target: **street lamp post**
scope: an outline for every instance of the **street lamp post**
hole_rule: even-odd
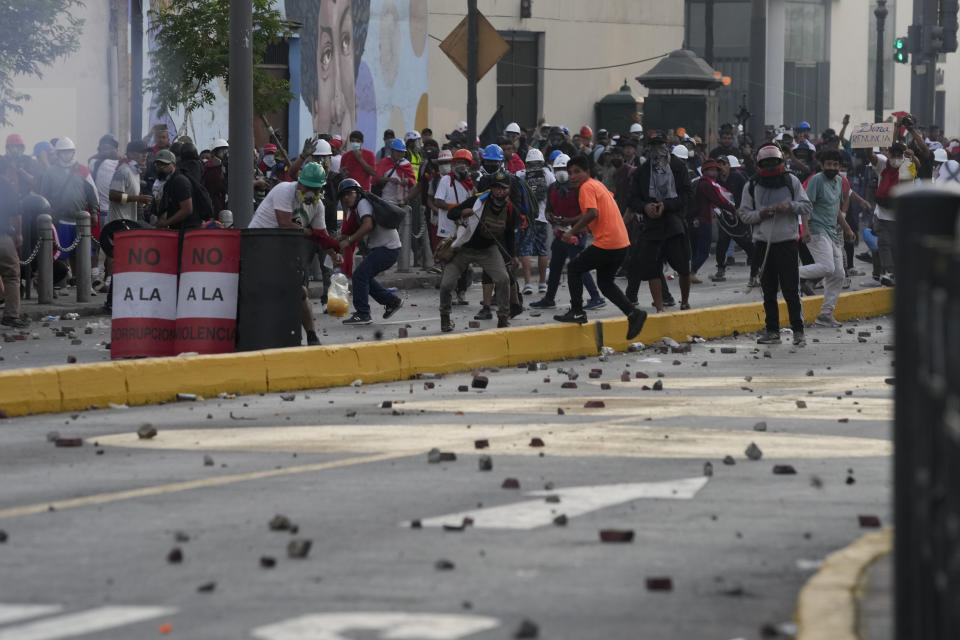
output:
[[[877,6],[873,12],[876,18],[877,30],[875,97],[874,122],[880,122],[883,120],[884,92],[884,78],[883,74],[884,66],[883,49],[884,35],[884,26],[885,20],[888,14],[888,9],[886,8],[887,0],[877,0]]]

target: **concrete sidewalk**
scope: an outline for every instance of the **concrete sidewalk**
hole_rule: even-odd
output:
[[[859,609],[859,629],[864,640],[892,640],[894,636],[894,601],[893,578],[893,561],[892,554],[888,553],[877,560],[869,567],[863,581],[864,591],[858,601]]]

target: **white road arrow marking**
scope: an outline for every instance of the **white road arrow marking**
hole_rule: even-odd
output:
[[[332,613],[310,614],[253,629],[252,636],[261,640],[349,640],[348,632],[365,630],[381,632],[376,636],[383,640],[458,640],[480,632],[498,627],[500,623],[496,618],[478,616],[414,613],[353,612],[349,613]]]
[[[176,612],[176,608],[136,606],[105,606],[76,613],[62,615],[21,625],[0,629],[0,640],[57,640],[102,631],[143,621]]]
[[[58,605],[13,604],[0,603],[0,624],[6,624],[20,620],[57,613],[62,610],[62,606]]]
[[[465,518],[472,518],[474,528],[527,530],[551,524],[557,515],[563,514],[570,518],[603,508],[644,498],[651,499],[692,499],[707,482],[708,477],[694,477],[672,481],[575,487],[548,491],[530,491],[527,496],[559,495],[560,503],[549,503],[542,499],[525,501],[494,507],[471,510],[420,520],[423,527],[460,526]],[[409,521],[400,526],[409,526]]]

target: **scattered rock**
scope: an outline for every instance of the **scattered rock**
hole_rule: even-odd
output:
[[[791,465],[775,465],[773,468],[773,474],[778,475],[796,475],[796,469]]]
[[[884,382],[888,385],[894,385],[895,383],[895,378],[885,378]]]
[[[798,409],[803,409],[807,408],[807,403],[803,400],[796,400],[796,405]]]
[[[520,485],[519,481],[515,478],[506,478],[502,483],[501,488],[506,489],[519,489]]]
[[[475,320],[472,320],[468,321],[468,328],[473,328],[475,329],[480,328],[480,322]]]
[[[296,396],[296,394],[281,394],[280,396],[281,400],[287,402],[291,402],[295,400]]]
[[[475,376],[471,383],[471,387],[477,389],[486,389],[489,383],[489,379],[484,376]]]
[[[6,531],[1,529],[0,530],[0,544],[5,543],[8,541],[9,537]]]
[[[206,466],[214,466],[214,461],[211,455],[204,455],[203,458],[203,465]]]
[[[762,452],[758,446],[754,443],[752,441],[745,451],[747,458],[753,461],[759,461],[762,457]]]
[[[60,438],[60,432],[53,430],[55,431],[50,431],[46,433],[46,438],[48,442],[54,442]]]
[[[216,589],[217,583],[215,582],[209,582],[201,585],[197,588],[197,592],[204,593],[208,593],[212,592]]]
[[[478,467],[480,471],[491,471],[493,467],[493,463],[491,457],[487,455],[483,455],[478,458]]]
[[[176,531],[174,534],[174,538],[177,543],[185,543],[190,541],[190,536],[186,533],[182,531]]]
[[[58,438],[54,440],[55,447],[81,447],[84,441],[80,438]]]
[[[558,407],[557,410],[557,415],[565,415],[565,411],[561,408]]]
[[[521,622],[521,624],[514,633],[513,638],[518,639],[530,639],[539,638],[539,628],[535,623],[526,619]]]
[[[447,571],[455,569],[455,565],[452,561],[445,559],[440,559],[435,562],[434,568],[439,571]]]
[[[600,385],[601,390],[610,390],[611,388],[611,384],[605,382]]]
[[[533,437],[530,442],[529,445],[531,447],[543,447],[545,446],[544,442],[541,438],[537,437]]]
[[[655,391],[659,391],[663,390],[663,384],[661,380],[657,380],[652,384],[652,389]]]
[[[737,348],[735,347],[721,347],[720,352],[723,354],[733,354],[737,353]]]
[[[811,377],[812,377],[815,375],[813,370],[807,370],[806,372],[806,376]]]
[[[629,382],[631,379],[629,372],[624,371],[621,375],[620,378],[621,382]]]
[[[881,521],[877,516],[873,515],[859,515],[858,517],[860,528],[879,528],[881,525]]]
[[[268,526],[271,531],[287,531],[291,529],[293,525],[289,518],[281,514],[277,514],[269,521]]]
[[[267,569],[273,569],[276,565],[276,560],[274,557],[266,556],[262,556],[259,561],[261,567]]]
[[[413,529],[422,529],[422,524],[421,520],[417,519],[411,521],[410,526]]]
[[[759,432],[763,432],[767,431],[767,426],[766,422],[763,421],[756,423],[753,428],[753,430]]]
[[[469,391],[469,387],[466,385],[459,385],[458,388],[458,392],[467,392]]]
[[[176,400],[179,402],[190,401],[190,402],[197,401],[199,397],[195,394],[187,393],[178,393],[176,396]]]
[[[175,547],[168,553],[167,558],[167,562],[173,564],[180,564],[183,560],[183,553],[181,549]]]
[[[393,402],[389,400],[382,401],[381,408],[386,409],[391,409],[393,406]]]
[[[137,434],[139,439],[151,439],[155,437],[158,433],[156,428],[151,424],[147,423],[144,424],[138,429]]]
[[[891,352],[895,351],[895,346],[892,344],[887,344],[883,346],[884,351],[888,351]]]
[[[405,327],[400,327],[398,330],[398,337],[401,338],[407,338],[408,336],[408,329]]]
[[[723,460],[723,464],[730,466],[737,464],[735,460],[732,456],[728,455],[726,456],[725,456]]]
[[[708,461],[703,464],[703,475],[707,477],[713,476],[713,466],[711,462]]]
[[[561,388],[566,389],[576,389],[578,386],[576,382],[571,381],[567,381],[567,382],[562,383]]]
[[[433,382],[424,382],[424,390],[431,390],[435,388],[435,383]]]
[[[605,408],[605,403],[602,401],[592,400],[588,401],[584,404],[584,408]]]
[[[442,462],[456,461],[456,454],[452,452],[441,452],[438,448],[433,448],[428,453],[428,463],[434,464]]]
[[[634,539],[634,530],[603,529],[599,533],[601,541],[605,543],[631,543]]]
[[[289,542],[287,546],[287,557],[299,559],[306,558],[309,554],[312,545],[312,541],[307,539],[294,539]]]
[[[67,358],[67,363],[69,364],[73,364],[77,362],[77,358],[73,355],[69,355]]]
[[[651,577],[646,579],[646,587],[648,591],[672,591],[673,586],[671,577]]]
[[[486,439],[482,439],[478,440],[475,440],[474,444],[476,449],[484,449],[489,447],[489,441]]]
[[[545,502],[554,504],[562,502],[560,496],[556,495],[549,495],[545,497]]]

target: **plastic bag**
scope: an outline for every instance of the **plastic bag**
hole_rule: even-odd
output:
[[[347,278],[343,273],[338,271],[331,276],[330,282],[330,286],[327,293],[327,313],[332,316],[337,317],[343,317],[347,315],[350,307],[349,296],[349,282]]]

